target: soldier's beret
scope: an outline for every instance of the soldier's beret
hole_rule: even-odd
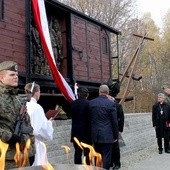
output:
[[[0,63],[0,71],[4,70],[8,70],[18,72],[18,66],[16,62],[12,61],[4,61]]]

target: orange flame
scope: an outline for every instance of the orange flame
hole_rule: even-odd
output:
[[[94,163],[94,158],[96,158],[96,166],[98,167],[102,167],[102,157],[100,153],[97,153],[91,145],[81,142],[79,143],[84,147],[89,149],[90,150],[89,155],[90,165],[93,165]]]
[[[29,159],[28,156],[29,158],[28,151],[28,150],[31,144],[31,140],[29,138],[26,143],[26,145],[23,152],[24,154],[24,159],[22,165],[23,168],[27,163]]]
[[[84,150],[79,141],[75,136],[73,139],[82,150]]]
[[[101,154],[96,152],[96,166],[101,167],[103,166],[102,162],[102,158]]]
[[[5,159],[7,150],[9,145],[5,143],[0,140],[0,169],[4,170],[5,168]]]
[[[63,148],[64,148],[67,154],[70,152],[70,148],[68,146],[64,145],[60,146]]]
[[[68,153],[70,152],[70,148],[68,146],[64,145],[60,146],[65,149],[67,156],[68,159]]]
[[[87,166],[86,160],[86,156],[84,156],[82,162],[84,166],[85,170],[93,170],[93,167],[91,166]]]
[[[54,170],[54,169],[50,163],[48,163],[41,166],[46,170]]]
[[[78,142],[80,141],[75,137],[73,138],[74,140],[81,149],[84,150],[83,147],[86,148],[88,148],[90,150],[89,155],[90,166],[91,165],[95,165],[95,161],[96,162],[96,166],[98,167],[102,167],[102,158],[101,154],[96,152],[94,148],[90,145],[82,142]],[[87,165],[86,157],[84,157],[82,162],[83,162],[84,165]],[[86,167],[86,169],[90,169],[88,168]]]
[[[16,152],[14,156],[14,159],[18,167],[21,167],[23,160],[23,159],[20,149],[19,143],[16,143]]]
[[[30,146],[31,141],[30,140],[29,138],[26,143],[26,145],[24,149],[23,154],[20,150],[20,146],[19,143],[16,143],[16,152],[14,156],[14,159],[18,167],[24,167],[27,163],[29,159],[28,158],[28,150]]]
[[[45,151],[43,155],[42,156],[42,162],[46,162],[46,155],[47,151],[45,143],[41,142],[42,146],[44,147],[44,151]],[[45,169],[48,170],[54,170],[54,169],[51,164],[47,161],[47,163],[41,166]]]

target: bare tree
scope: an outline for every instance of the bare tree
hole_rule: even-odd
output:
[[[128,64],[130,59],[132,58],[140,42],[140,39],[133,36],[134,33],[143,36],[146,32],[148,36],[154,38],[154,40],[156,36],[156,45],[150,45],[150,42],[145,42],[143,49],[140,54],[135,70],[135,74],[136,73],[143,76],[142,82],[132,82],[128,94],[135,95],[135,100],[132,104],[131,110],[133,109],[137,112],[144,111],[148,111],[152,102],[153,98],[153,92],[158,90],[155,87],[162,74],[159,72],[161,60],[159,56],[160,56],[160,43],[159,45],[160,40],[158,35],[159,31],[155,25],[149,14],[145,15],[144,17],[140,19],[138,18],[136,0],[75,0],[60,0],[60,1],[73,8],[95,19],[121,31],[122,35],[119,38],[119,45],[120,49],[119,54],[119,68],[120,72],[123,72]],[[115,38],[111,39],[113,49],[112,53],[114,54],[115,44]],[[152,101],[143,103],[141,102],[146,101],[143,97],[145,97],[148,96],[148,99]],[[164,56],[170,54],[166,49],[164,54]],[[126,86],[122,84],[122,89]],[[128,108],[130,105],[125,106]],[[157,49],[153,48],[157,46]],[[157,61],[160,61],[158,65]]]
[[[128,20],[136,15],[136,0],[93,0],[85,0],[87,1],[81,0],[60,0],[60,1],[89,16],[108,25],[118,29],[120,29]]]

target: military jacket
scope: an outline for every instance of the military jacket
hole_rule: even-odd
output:
[[[0,84],[0,137],[3,142],[9,142],[7,141],[11,138],[16,126],[17,118],[20,113],[21,104],[19,99],[17,96],[17,91],[16,89],[7,87],[1,83]],[[29,139],[31,140],[31,144],[29,150],[28,149],[29,155],[30,156],[36,155],[35,154],[35,147],[34,142],[35,144],[35,139],[33,133],[33,129],[31,133],[22,133],[21,131],[21,140],[20,147],[21,151],[22,149],[25,145],[27,140]],[[16,151],[15,147],[15,143],[14,145],[9,145],[6,156],[6,160],[13,160]],[[30,119],[29,115],[26,112],[25,115],[23,122],[24,126],[30,127],[31,126]]]

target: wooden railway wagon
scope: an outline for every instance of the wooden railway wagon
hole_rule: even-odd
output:
[[[100,84],[112,80],[113,73],[112,64],[113,57],[114,58],[118,59],[118,36],[120,32],[77,11],[55,0],[45,0],[45,6],[47,15],[52,46],[57,66],[60,72],[73,89],[75,81],[81,86],[85,86],[89,89],[91,98],[95,95]],[[62,104],[67,103],[59,90],[53,80],[50,69],[43,51],[39,37],[39,35],[34,22],[31,0],[0,0],[0,61],[9,60],[16,61],[19,65],[19,88],[23,89],[25,83],[34,81],[40,84],[42,96],[40,102],[46,110],[53,107],[58,103]],[[115,42],[114,49],[115,53],[112,56],[111,35]]]

